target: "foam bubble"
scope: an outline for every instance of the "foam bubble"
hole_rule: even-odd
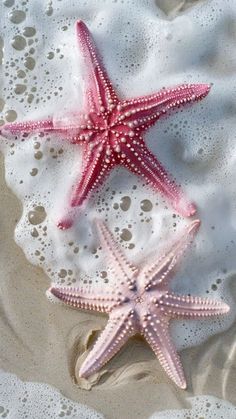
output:
[[[63,397],[61,393],[53,387],[43,383],[27,382],[21,381],[16,375],[4,372],[3,370],[0,370],[0,418],[19,418],[24,419],[28,418],[43,419],[65,418],[72,419],[101,419],[104,417],[92,409],[84,405]]]
[[[229,402],[210,395],[202,395],[204,396],[199,396],[187,398],[187,401],[191,404],[191,408],[187,409],[171,410],[155,413],[148,419],[201,419],[205,418],[210,419],[235,419],[236,415],[236,407]]]

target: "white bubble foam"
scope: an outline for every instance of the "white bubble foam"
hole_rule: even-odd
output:
[[[40,419],[52,419],[65,417],[69,419],[103,419],[102,415],[90,408],[84,405],[63,397],[61,393],[53,387],[42,383],[28,382],[24,382],[15,375],[0,370],[0,418],[14,419],[18,418],[23,419],[29,418]]]
[[[187,409],[171,410],[155,413],[148,419],[212,419],[235,419],[236,415],[236,407],[229,402],[210,395],[202,395],[204,396],[199,396],[187,398],[187,401],[191,404],[191,408]]]

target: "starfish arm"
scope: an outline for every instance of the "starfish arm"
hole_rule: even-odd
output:
[[[145,280],[144,285],[145,290],[151,290],[155,289],[157,285],[167,286],[170,280],[172,272],[178,262],[181,258],[185,251],[192,242],[199,228],[200,224],[200,220],[194,220],[189,226],[185,228],[183,232],[179,238],[161,257],[156,260],[153,258],[148,262],[142,271],[142,274]]]
[[[9,132],[14,135],[15,134],[23,133],[44,132],[50,132],[55,130],[52,119],[45,119],[47,120],[31,121],[20,122],[5,124],[0,131],[4,133],[4,131]]]
[[[111,313],[107,324],[105,328],[97,340],[94,346],[85,360],[80,369],[79,375],[86,378],[95,373],[113,357],[136,331],[136,325],[134,319],[130,315],[129,311],[119,313],[115,312]]]
[[[116,241],[104,223],[98,220],[97,219],[96,225],[99,232],[101,243],[107,252],[111,261],[112,269],[115,270],[117,276],[124,278],[127,285],[132,287],[133,283],[133,279],[132,279],[137,272],[137,268],[127,260],[121,249],[117,245]]]
[[[114,166],[114,162],[111,156],[106,156],[105,147],[98,142],[96,144],[94,141],[92,149],[89,146],[89,144],[86,144],[83,151],[83,159],[82,174],[79,179],[77,183],[72,187],[72,192],[70,200],[70,205],[72,208],[77,207],[82,205],[90,193],[96,190],[106,179],[111,170]],[[73,225],[74,212],[69,210],[66,216],[61,218],[57,223],[58,228],[64,230],[69,228]]]
[[[89,129],[85,126],[81,116],[75,115],[73,122],[70,114],[70,120],[65,117],[58,120],[51,119],[30,121],[18,122],[17,123],[5,124],[2,128],[0,132],[3,134],[9,132],[14,135],[17,135],[21,133],[48,133],[59,134],[67,137],[65,138],[72,143],[84,142],[88,139],[90,139],[93,133],[93,129]]]
[[[93,191],[100,185],[104,182],[110,171],[114,165],[111,158],[107,158],[105,149],[102,145],[98,144],[91,149],[87,146],[84,151],[83,156],[83,164],[82,175],[78,183],[74,187],[71,199],[71,206],[74,207],[82,205],[82,204],[89,194],[89,193]]]
[[[117,307],[121,304],[120,296],[119,296],[114,293],[105,293],[98,290],[94,291],[91,287],[71,288],[73,287],[58,287],[54,284],[48,291],[49,298],[52,296],[66,304],[75,308],[109,313],[113,309]]]
[[[80,20],[76,23],[77,36],[79,45],[86,67],[87,89],[86,93],[87,107],[88,112],[94,111],[103,112],[108,109],[112,109],[114,105],[118,103],[118,99],[110,81],[104,67],[92,37],[87,27],[84,22]]]
[[[193,215],[196,211],[195,205],[187,200],[184,196],[179,186],[174,181],[154,155],[148,150],[144,143],[136,144],[134,148],[129,146],[129,144],[124,143],[121,147],[123,157],[122,164],[133,173],[142,177],[156,190],[169,200],[178,213],[188,217]]]
[[[142,334],[156,355],[161,365],[164,369],[169,377],[173,380],[178,387],[185,389],[186,387],[186,382],[183,370],[180,359],[172,342],[168,329],[169,324],[165,321],[161,320],[153,313],[151,320],[148,324],[143,326],[143,330]]]
[[[168,292],[160,303],[169,317],[176,318],[197,318],[214,316],[222,314],[226,314],[230,309],[228,305],[224,303],[219,301],[206,298],[197,297],[193,296],[179,296]]]
[[[175,109],[193,102],[203,99],[210,91],[210,84],[184,84],[171,89],[164,89],[157,93],[121,102],[118,106],[118,110],[121,111],[123,116],[120,117],[118,113],[116,117],[118,121],[122,120],[122,122],[134,127],[145,130],[151,126],[162,116],[172,109]]]

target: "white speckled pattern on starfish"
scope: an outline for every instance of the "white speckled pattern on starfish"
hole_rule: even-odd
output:
[[[70,202],[71,207],[81,206],[90,192],[103,183],[108,175],[114,167],[119,165],[123,166],[133,173],[141,177],[170,201],[177,212],[184,216],[192,216],[196,210],[195,205],[187,200],[180,188],[153,154],[146,146],[142,135],[162,116],[169,111],[202,99],[208,94],[211,87],[207,84],[185,84],[169,89],[165,89],[153,94],[128,100],[120,100],[112,86],[98,53],[90,33],[84,22],[78,20],[76,27],[78,42],[86,67],[86,85],[84,109],[58,120],[51,118],[39,121],[32,121],[7,124],[2,128],[2,134],[9,132],[16,135],[20,133],[45,132],[58,134],[72,143],[82,147],[83,159],[82,175],[73,187]],[[59,220],[57,224],[59,228],[64,229],[69,228],[72,224],[72,215]]]
[[[115,355],[130,337],[138,333],[144,337],[155,353],[160,363],[172,380],[181,388],[186,389],[186,383],[180,359],[174,347],[168,330],[171,319],[178,318],[191,318],[195,319],[227,313],[229,309],[228,305],[219,301],[194,296],[176,295],[170,290],[170,280],[173,273],[173,269],[185,250],[192,241],[200,225],[200,221],[194,220],[184,231],[179,239],[157,260],[152,259],[143,264],[136,267],[128,261],[121,250],[117,245],[111,233],[103,223],[98,221],[97,225],[101,239],[101,243],[108,256],[117,279],[117,285],[111,289],[107,286],[105,291],[103,287],[95,294],[92,288],[73,288],[52,286],[49,291],[49,295],[54,297],[73,307],[108,313],[109,317],[108,323],[81,367],[80,376],[87,377],[97,371]]]

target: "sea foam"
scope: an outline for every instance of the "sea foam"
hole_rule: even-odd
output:
[[[21,380],[15,375],[0,370],[0,417],[10,419],[25,419],[29,418],[40,419],[52,419],[65,417],[69,419],[103,419],[104,416],[82,404],[74,402],[62,396],[60,392],[53,387],[43,383],[25,382]]]

